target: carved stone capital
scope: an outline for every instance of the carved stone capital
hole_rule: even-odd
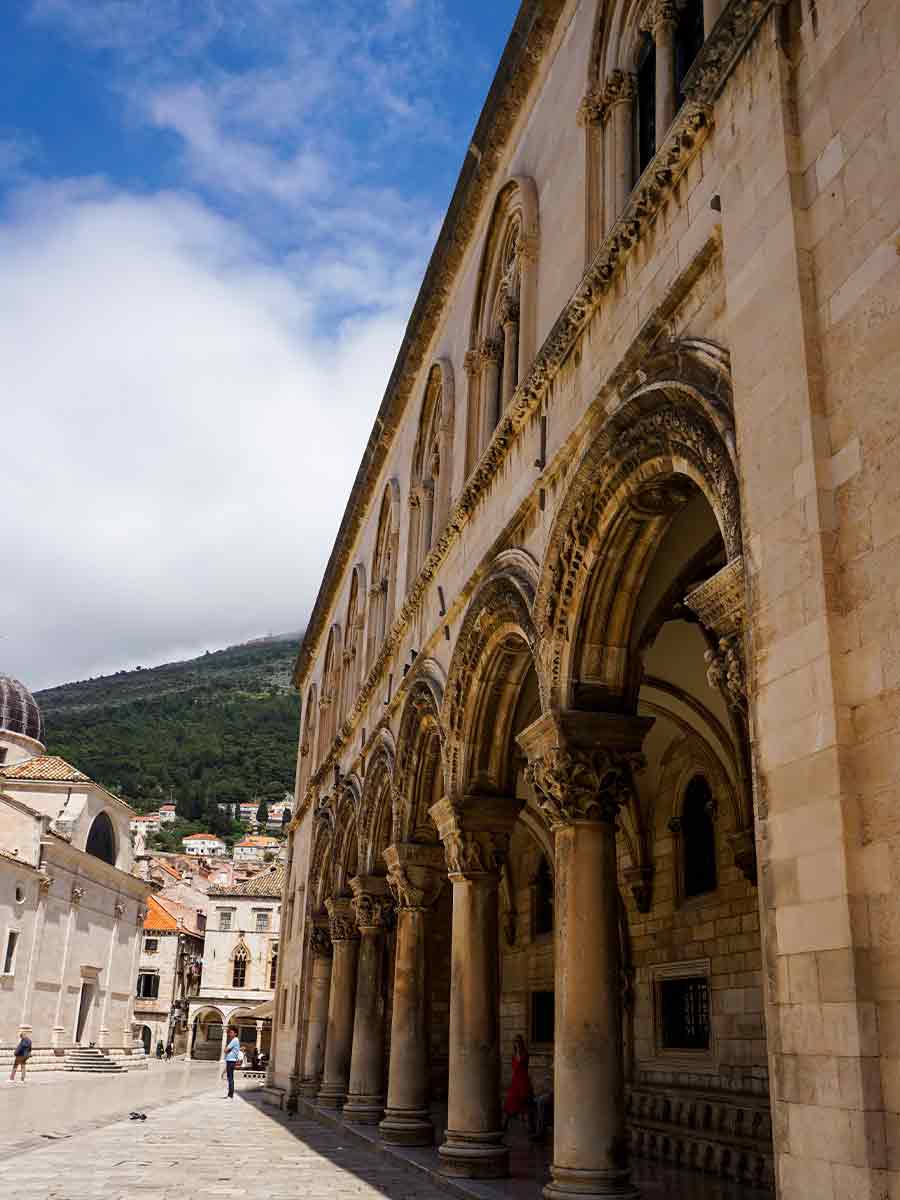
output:
[[[606,112],[617,103],[631,103],[635,100],[637,93],[637,83],[636,78],[633,74],[616,69],[607,78],[602,94],[602,102]]]
[[[311,931],[310,941],[311,951],[314,957],[327,958],[332,958],[333,950],[329,929],[327,925],[321,924],[314,924]]]
[[[520,316],[520,309],[518,300],[507,293],[503,297],[499,306],[499,318],[502,327],[517,324]]]
[[[471,378],[479,373],[481,365],[481,356],[478,349],[472,349],[466,352],[463,365],[465,374]]]
[[[578,123],[582,125],[603,124],[608,114],[609,106],[606,99],[605,89],[599,88],[592,88],[585,95],[580,104],[577,115]]]
[[[620,807],[627,802],[633,791],[633,773],[645,766],[640,747],[653,722],[651,718],[570,712],[545,714],[516,738],[529,759],[526,776],[535,792],[538,805],[552,831],[585,820],[614,823]]]
[[[359,931],[382,931],[390,927],[393,913],[393,901],[388,893],[387,882],[383,877],[371,876],[357,876],[350,880],[350,886],[353,893],[352,903]]]
[[[114,905],[114,915],[116,919],[121,919],[124,915],[126,911],[126,906],[122,901],[117,901]]]
[[[641,29],[655,34],[659,27],[665,25],[675,26],[678,22],[678,8],[674,0],[651,0],[645,10],[640,22]]]
[[[77,906],[79,905],[85,893],[85,889],[79,886],[73,886],[71,890],[70,899],[72,905]]]
[[[443,845],[448,874],[451,879],[464,879],[482,876],[498,876],[508,853],[510,834],[519,806],[518,802],[492,797],[469,796],[457,804],[445,798],[430,808],[429,812],[436,826]]]
[[[336,899],[330,898],[324,903],[329,917],[330,936],[333,943],[358,939],[359,935],[356,918],[351,899],[347,896]]]
[[[384,857],[388,870],[387,885],[399,909],[429,909],[437,899],[446,880],[445,863],[443,849],[440,845],[405,843],[394,843],[384,851]]]
[[[54,880],[52,876],[46,875],[40,875],[38,879],[39,895],[42,897],[46,897],[50,893]]]
[[[643,914],[649,913],[652,906],[652,901],[654,870],[653,866],[636,866],[625,869],[624,873],[625,881],[630,889],[638,911]]]
[[[500,339],[492,337],[486,337],[482,342],[480,348],[480,355],[482,364],[490,363],[494,363],[499,365],[502,359],[503,345]]]
[[[704,626],[719,637],[725,637],[739,632],[743,627],[745,612],[745,582],[743,556],[737,556],[710,578],[695,588],[685,596],[685,605],[693,611]]]

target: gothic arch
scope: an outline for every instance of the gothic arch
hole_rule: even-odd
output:
[[[305,710],[302,720],[302,729],[299,748],[298,785],[298,802],[302,802],[315,764],[316,731],[316,719],[318,711],[317,691],[316,684],[312,683],[307,690]]]
[[[310,913],[323,913],[325,900],[331,894],[334,841],[334,831],[332,815],[330,809],[324,809],[317,813],[313,829],[313,842],[309,874],[309,897]]]
[[[366,577],[364,565],[358,562],[352,572],[346,614],[343,665],[337,723],[339,728],[346,718],[355,699],[359,687],[363,659],[366,604]]]
[[[387,729],[381,729],[367,765],[362,796],[360,828],[360,871],[364,874],[378,874],[384,870],[384,863],[379,852],[390,842],[393,825],[394,785],[396,753],[392,736]]]
[[[449,513],[453,464],[452,459],[454,420],[454,379],[452,365],[448,358],[440,358],[432,366],[427,375],[412,462],[410,496],[410,517],[406,590],[411,587],[432,546],[442,532]]]
[[[489,440],[519,381],[525,377],[536,352],[536,317],[539,220],[537,187],[531,177],[518,176],[510,179],[497,196],[483,249],[472,319],[466,367],[469,378],[468,397],[466,475],[471,471]]]
[[[335,811],[335,833],[331,896],[336,897],[349,894],[349,880],[358,874],[362,855],[362,848],[360,834],[361,798],[358,778],[349,775],[341,784]]]
[[[325,758],[336,735],[338,726],[337,722],[339,698],[341,687],[342,647],[342,637],[340,624],[334,623],[330,629],[324,658],[319,705],[320,709],[319,734],[317,753],[317,763],[321,763]]]
[[[535,624],[541,634],[540,663],[551,703],[564,707],[626,707],[635,698],[626,694],[635,687],[630,640],[635,601],[660,541],[678,510],[699,492],[704,496],[716,520],[728,563],[741,556],[740,504],[725,356],[707,343],[682,342],[653,357],[633,376],[626,400],[604,421],[574,469],[569,486],[555,516],[547,544],[535,606]]]
[[[518,694],[528,672],[533,667],[537,675],[542,711],[545,707],[539,667],[534,658],[537,636],[532,614],[537,576],[536,563],[525,551],[515,549],[504,551],[494,560],[470,602],[452,656],[441,718],[446,734],[445,776],[449,797],[460,795],[469,787],[488,792],[510,786],[503,777],[508,748],[498,730],[508,729]],[[490,713],[486,699],[490,692]]]
[[[409,684],[399,730],[396,783],[397,817],[394,838],[399,841],[436,841],[437,835],[427,810],[443,794],[442,729],[440,715],[444,697],[445,681],[442,669],[435,660],[429,659],[415,666],[413,679]]]
[[[379,512],[372,562],[367,629],[367,669],[371,669],[377,657],[394,617],[396,607],[397,561],[399,549],[400,499],[399,482],[393,477],[386,485]]]

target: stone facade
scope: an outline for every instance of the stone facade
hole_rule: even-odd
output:
[[[498,1175],[506,1169],[499,1108],[512,1037],[526,1036],[538,1085],[554,1076],[554,1160],[547,1195],[631,1195],[627,1148],[778,1189],[784,1199],[900,1196],[900,1007],[897,1000],[898,692],[900,283],[900,8],[891,0],[524,1],[473,139],[330,558],[296,668],[303,708],[287,899],[296,906],[284,953],[302,974],[298,1003],[277,1035],[273,1084],[374,1120],[380,1105],[385,1139],[431,1142],[430,1100],[448,1097],[441,1163],[449,1174]],[[373,926],[369,916],[390,895],[395,911]]]
[[[173,1044],[175,1054],[184,1054],[187,1048],[189,1000],[199,992],[203,954],[205,917],[195,909],[188,908],[166,894],[158,893],[149,897],[144,925],[135,994],[134,1019],[146,1053],[155,1052],[160,1041],[166,1046]]]

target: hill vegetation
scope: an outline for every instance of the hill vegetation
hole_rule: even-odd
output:
[[[47,752],[60,755],[143,812],[154,810],[161,802],[174,801],[181,820],[213,826],[213,831],[225,834],[230,821],[217,807],[219,803],[280,798],[293,791],[299,724],[299,702],[289,683],[301,634],[290,634],[207,653],[196,659],[63,685],[36,694],[44,716]]]

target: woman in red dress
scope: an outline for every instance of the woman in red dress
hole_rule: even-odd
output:
[[[530,1121],[533,1099],[533,1091],[528,1069],[529,1058],[523,1037],[517,1035],[513,1042],[512,1073],[511,1081],[503,1104],[505,1131],[510,1117],[519,1115],[524,1116]]]

